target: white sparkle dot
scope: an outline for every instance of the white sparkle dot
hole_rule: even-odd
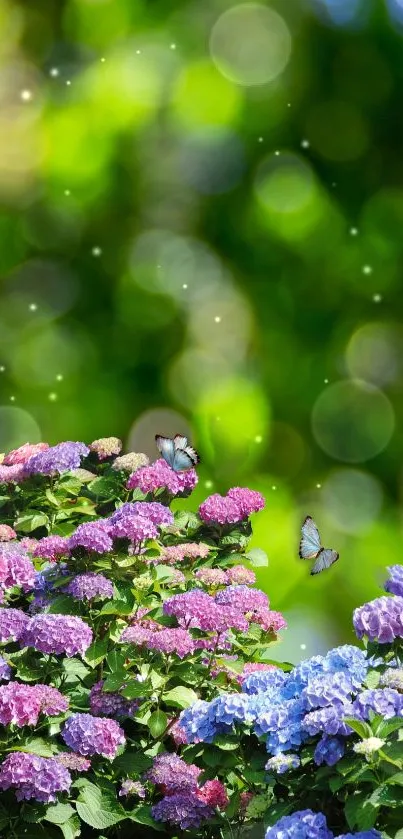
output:
[[[101,59],[100,59],[103,64],[106,60],[105,57],[101,57]]]
[[[188,287],[188,283],[187,285],[186,283],[182,285],[183,290],[184,289],[187,289]]]
[[[371,266],[369,265],[364,265],[362,269],[363,273],[366,275],[367,275],[371,274],[373,270]]]
[[[358,235],[358,229],[355,227],[351,227],[349,233],[350,231],[350,235],[354,236]]]
[[[287,103],[287,107],[291,107],[291,103],[289,103],[291,102]]]
[[[378,303],[380,303],[382,300],[382,295],[380,295],[379,293],[375,293],[372,298],[373,302]]]
[[[67,86],[70,86],[71,84],[71,80],[67,80],[66,83]]]
[[[262,143],[264,139],[261,135],[258,139],[258,142],[261,143]]]
[[[36,303],[33,303],[29,304],[29,310],[33,312],[37,310],[38,308],[37,304]]]
[[[99,257],[102,253],[102,249],[98,246],[96,246],[92,248],[91,252],[94,257]]]
[[[49,75],[54,78],[59,76],[59,69],[56,67],[52,67],[49,72]]]
[[[27,102],[31,101],[33,96],[32,91],[28,90],[29,89],[25,89],[21,91],[20,97],[22,101]]]
[[[64,378],[62,374],[57,374],[56,379],[59,382],[61,382],[63,379]]]
[[[205,481],[205,488],[210,489],[212,488],[213,484],[214,483],[210,480],[206,480],[208,481]]]
[[[65,189],[67,190],[64,190],[64,194],[65,196],[69,196],[71,195],[71,191],[69,189]]]
[[[48,396],[49,401],[51,401],[53,402],[57,400],[57,394],[54,392],[50,392]]]
[[[308,140],[307,139],[303,139],[301,142],[301,147],[304,148],[309,148],[310,144]]]
[[[0,368],[0,372],[5,372],[6,369],[5,366],[1,365]]]
[[[176,44],[175,43],[171,43],[170,45],[170,49],[173,50],[177,49],[176,48]]]
[[[276,485],[272,485],[272,487],[271,487],[273,491],[277,490],[277,486]]]
[[[255,438],[254,437],[256,443],[258,444],[262,443],[263,437],[260,435],[256,435]]]
[[[220,323],[221,321],[221,316],[215,316],[214,320],[216,323]]]
[[[324,379],[324,383],[327,384],[329,383],[329,379],[325,378],[327,379]]]
[[[278,150],[275,151],[275,156],[279,156],[280,155],[280,151]]]
[[[317,489],[319,489],[323,486],[319,483],[317,483],[316,486]]]
[[[140,54],[141,52],[142,51],[138,49],[137,51],[136,49],[136,54]]]
[[[12,396],[10,396],[10,401],[14,402],[16,398],[14,395]]]
[[[307,645],[303,643],[303,644],[300,645],[300,649],[302,650],[306,650]]]

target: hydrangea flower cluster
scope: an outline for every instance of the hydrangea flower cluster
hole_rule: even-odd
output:
[[[58,759],[46,758],[35,755],[17,751],[7,756],[0,766],[0,790],[14,789],[18,801],[33,799],[40,802],[50,803],[56,801],[57,794],[64,791],[68,792],[72,782],[71,775]]]
[[[8,466],[22,465],[33,456],[47,450],[50,446],[46,443],[40,443],[34,444],[26,443],[20,447],[11,451],[4,456],[3,465]]]
[[[120,456],[115,459],[112,465],[112,469],[117,472],[121,471],[124,472],[133,473],[141,467],[148,466],[149,464],[149,459],[146,455],[142,453],[131,452]]]
[[[136,700],[130,701],[126,699],[118,693],[114,692],[105,692],[103,689],[104,681],[100,680],[92,686],[89,699],[91,712],[94,716],[104,716],[121,718],[133,716],[138,708],[139,702]]]
[[[13,528],[6,524],[0,524],[0,542],[7,542],[16,539],[17,535]]]
[[[122,442],[119,438],[113,437],[108,437],[106,438],[101,438],[92,442],[89,447],[91,452],[96,453],[100,461],[102,461],[106,459],[117,455],[121,452],[122,446]]]
[[[387,570],[390,576],[385,583],[384,587],[386,591],[392,594],[403,597],[403,565],[394,565],[387,568]]]
[[[229,490],[226,496],[222,496],[217,493],[210,496],[199,506],[199,514],[202,520],[209,524],[214,524],[225,525],[237,523],[264,508],[265,504],[264,497],[258,492],[245,488],[237,487]]]
[[[47,614],[38,614],[29,619],[20,638],[20,643],[24,646],[32,647],[44,653],[60,655],[65,654],[68,658],[78,654],[84,654],[92,642],[93,634],[89,626],[80,617],[69,615]]]
[[[11,542],[9,543],[0,543],[0,585],[3,591],[16,587],[20,587],[25,592],[32,590],[35,580],[35,569],[33,563],[24,549],[22,549],[18,543]]]
[[[177,755],[170,753],[164,753],[155,757],[152,768],[145,773],[145,779],[157,785],[164,794],[164,798],[152,808],[152,815],[158,821],[167,822],[185,829],[189,827],[198,827],[212,816],[215,808],[225,809],[229,802],[225,788],[219,780],[207,781],[201,788],[198,783],[201,772],[200,768],[192,764],[188,764]]]
[[[84,443],[67,441],[41,451],[32,455],[24,462],[23,469],[25,475],[29,476],[37,474],[48,475],[58,474],[80,467],[81,459],[85,457],[89,454],[89,449]]]
[[[187,494],[193,490],[197,483],[198,479],[195,469],[191,469],[184,472],[176,472],[168,465],[164,459],[158,459],[152,465],[139,467],[129,478],[127,484],[127,489],[140,489],[144,494],[153,493],[161,489],[167,490],[171,496],[177,496]]]
[[[72,551],[77,548],[81,548],[101,554],[111,551],[113,546],[112,540],[108,532],[108,529],[103,522],[95,521],[93,522],[87,522],[78,526],[73,535],[69,538],[68,543],[69,550]]]
[[[29,616],[19,609],[11,608],[0,608],[0,641],[3,643],[13,640],[18,642],[21,638],[29,621]]]
[[[65,588],[65,592],[78,600],[83,600],[90,601],[96,598],[101,599],[113,599],[113,585],[111,581],[103,575],[92,572],[82,574],[76,575]]]
[[[291,815],[284,816],[273,826],[268,828],[265,835],[265,839],[381,839],[381,833],[375,829],[365,830],[354,834],[348,833],[334,837],[333,833],[328,827],[326,818],[324,814],[319,812],[315,813],[309,809],[296,811]]]
[[[382,596],[354,610],[353,619],[354,628],[359,639],[365,636],[370,640],[378,641],[380,643],[392,643],[394,639],[403,637],[403,596],[392,597]]]
[[[166,506],[158,502],[126,502],[117,509],[109,518],[109,522],[114,524],[124,517],[129,516],[140,516],[150,521],[155,525],[172,525],[174,521],[173,515],[170,509]]]
[[[51,716],[66,712],[69,704],[68,699],[61,694],[57,689],[44,685],[27,685],[12,681],[6,685],[0,686],[0,724],[5,725],[13,724],[20,728],[26,725],[37,725],[40,712]]]
[[[55,535],[44,537],[36,543],[33,549],[33,556],[37,558],[46,559],[52,562],[56,562],[62,556],[67,556],[69,553],[69,539]]]
[[[61,732],[64,742],[74,751],[83,756],[101,755],[107,758],[114,758],[120,746],[125,744],[125,736],[123,730],[115,720],[103,717],[97,717],[87,713],[74,713],[67,720]]]
[[[174,564],[178,562],[182,562],[188,559],[193,559],[206,558],[208,555],[211,549],[209,545],[202,543],[181,543],[183,544],[174,545],[165,547],[159,559],[166,564]]]

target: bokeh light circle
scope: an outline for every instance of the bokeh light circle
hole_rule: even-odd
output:
[[[255,179],[255,191],[260,202],[268,212],[289,214],[299,212],[310,202],[315,189],[315,183],[313,174],[308,164],[296,155],[292,154],[285,154],[280,157],[271,155],[261,162],[258,168]]]
[[[346,360],[349,371],[352,376],[380,385],[391,383],[400,377],[402,365],[403,349],[403,337],[394,326],[386,323],[370,322],[361,327],[352,335],[346,350]]]
[[[374,386],[358,379],[353,380],[344,380],[328,386],[317,399],[312,412],[312,427],[314,436],[319,446],[329,455],[335,459],[352,463],[364,462],[380,453],[387,445],[393,432],[395,421],[393,407],[384,393]]]
[[[223,76],[240,85],[247,86],[261,85],[272,81],[281,74],[287,65],[291,55],[292,41],[288,27],[282,17],[272,9],[259,4],[248,3],[234,6],[223,13],[213,26],[210,38],[210,51],[212,59]]]
[[[144,453],[153,461],[160,457],[155,442],[155,434],[161,434],[164,436],[172,437],[177,433],[186,435],[189,439],[191,437],[190,428],[188,422],[182,415],[175,411],[167,408],[162,407],[149,410],[143,413],[133,424],[130,429],[125,449],[128,451],[134,451]]]
[[[337,469],[330,474],[322,488],[322,499],[327,516],[335,527],[346,533],[357,534],[367,531],[376,519],[381,508],[383,497],[382,487],[375,477],[365,472],[353,469]]]
[[[9,406],[0,406],[0,451],[5,453],[22,445],[27,442],[36,443],[42,441],[40,429],[36,421],[32,415],[21,408]]]

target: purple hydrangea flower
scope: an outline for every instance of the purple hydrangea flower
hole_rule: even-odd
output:
[[[67,711],[68,701],[57,689],[42,685],[29,685],[12,682],[0,687],[0,724],[5,725],[13,724],[19,727],[37,724],[40,712],[51,716]]]
[[[103,691],[104,681],[101,680],[94,684],[90,692],[90,706],[91,712],[94,716],[123,717],[129,717],[135,715],[139,704],[138,700],[130,701],[126,699],[118,693],[112,692],[107,692]]]
[[[50,475],[56,473],[61,473],[75,469],[80,467],[81,459],[89,454],[89,449],[84,443],[67,441],[46,449],[46,450],[33,455],[24,464],[24,474],[29,476],[36,474]]]
[[[351,678],[342,671],[337,673],[325,673],[310,680],[306,688],[304,688],[301,694],[306,703],[307,709],[314,709],[336,704],[344,704],[352,699],[353,685]]]
[[[345,747],[343,740],[341,738],[324,734],[316,746],[314,754],[314,761],[316,765],[320,765],[324,763],[329,766],[335,765],[344,755]]]
[[[29,617],[22,610],[11,608],[0,608],[0,641],[3,643],[12,640],[19,641],[29,621]]]
[[[122,781],[121,787],[119,791],[119,797],[125,797],[135,795],[139,798],[144,799],[146,796],[146,791],[144,786],[138,781],[134,781],[130,779]]]
[[[403,565],[394,565],[388,567],[387,570],[390,576],[384,585],[385,591],[395,595],[402,596],[403,598]]]
[[[33,564],[27,553],[16,543],[0,543],[0,583],[3,589],[13,588],[15,586],[20,587],[25,591],[31,591],[34,587],[36,572]]]
[[[226,628],[223,620],[222,613],[215,602],[214,598],[199,589],[192,589],[191,591],[181,594],[174,595],[164,601],[163,610],[165,614],[176,617],[180,625],[193,627],[208,631],[220,630]]]
[[[7,681],[11,678],[12,672],[11,668],[4,658],[0,655],[0,681]]]
[[[34,557],[46,559],[53,562],[57,561],[60,557],[69,554],[69,540],[64,537],[54,535],[45,537],[38,541],[34,548],[33,555]]]
[[[275,772],[277,774],[283,774],[292,769],[297,769],[300,765],[300,760],[298,755],[293,754],[285,755],[281,753],[270,758],[265,765],[265,769],[271,772]]]
[[[104,598],[112,599],[114,590],[112,582],[103,575],[93,572],[76,575],[70,582],[64,591],[74,598],[80,600],[85,600],[89,601],[95,598],[106,599]]]
[[[181,659],[194,652],[195,646],[194,640],[190,634],[186,629],[178,628],[164,628],[159,631],[151,633],[146,642],[146,646],[150,649],[167,655],[175,653]]]
[[[353,730],[343,721],[347,717],[352,717],[357,716],[351,703],[347,703],[344,705],[339,704],[316,710],[306,714],[302,722],[302,728],[311,735],[322,734],[347,736]]]
[[[76,752],[84,756],[99,755],[109,758],[114,758],[120,745],[124,745],[126,741],[123,730],[115,720],[103,717],[96,717],[86,713],[74,713],[68,718],[61,732],[62,737],[65,743]]]
[[[245,585],[232,585],[220,591],[215,596],[215,602],[220,605],[230,605],[235,607],[244,613],[252,612],[256,610],[269,609],[269,600],[266,594],[262,591],[258,589],[252,589]]]
[[[237,523],[242,520],[243,516],[240,508],[235,499],[215,493],[208,497],[199,507],[199,516],[206,524],[215,524],[224,525]]]
[[[158,535],[158,531],[156,526],[151,520],[140,515],[123,515],[111,525],[110,533],[113,538],[119,538],[128,539],[132,542],[137,544],[149,539],[155,539]]]
[[[133,644],[137,646],[142,646],[148,644],[148,642],[152,637],[154,633],[151,629],[149,629],[144,626],[133,624],[135,625],[128,626],[122,633],[120,639],[121,643],[128,643]]]
[[[81,772],[89,770],[91,766],[91,762],[87,759],[80,755],[76,754],[73,752],[60,752],[54,757],[58,762],[67,769],[74,771]]]
[[[170,794],[175,792],[196,790],[201,769],[195,765],[187,763],[175,753],[170,753],[166,752],[158,755],[154,758],[153,765],[145,774],[145,778],[155,784],[163,787],[165,792]]]
[[[108,528],[103,521],[85,522],[78,526],[76,530],[68,540],[69,550],[73,550],[79,546],[89,551],[93,551],[101,554],[111,551],[113,546],[113,542],[108,532]]]
[[[41,443],[33,444],[27,443],[11,451],[4,457],[3,465],[9,466],[22,465],[31,457],[39,452],[47,450],[49,447],[47,443]]]
[[[148,519],[156,525],[172,525],[174,521],[174,517],[171,511],[167,506],[157,502],[138,502],[126,502],[113,513],[109,519],[113,524],[124,516],[129,515],[139,515]]]
[[[14,752],[6,757],[0,767],[0,786],[2,790],[14,789],[18,801],[32,799],[42,802],[48,803],[56,801],[56,793],[69,791],[72,780],[69,772],[59,761],[53,758],[45,758],[32,754],[20,752]]]
[[[396,716],[403,716],[403,695],[394,689],[386,688],[363,690],[357,697],[353,703],[354,715],[358,715],[360,719],[369,719],[369,710],[382,716],[386,719]]]
[[[333,834],[327,827],[326,817],[321,813],[315,813],[309,809],[301,811],[296,811],[292,815],[284,816],[274,825],[268,828],[265,835],[265,839],[333,839]]]
[[[20,643],[24,646],[32,647],[42,652],[50,654],[64,654],[71,657],[79,653],[83,655],[92,642],[93,636],[92,630],[81,618],[69,615],[49,614],[38,614],[29,619],[25,629],[20,639]]]
[[[262,494],[256,491],[246,488],[236,487],[228,490],[228,497],[234,500],[237,504],[241,512],[243,518],[247,518],[253,513],[255,513],[263,509],[265,505],[265,500]]]
[[[214,809],[198,798],[196,794],[191,792],[185,793],[178,792],[165,797],[158,803],[152,807],[152,816],[157,821],[167,822],[178,825],[181,829],[198,828],[202,823],[210,818],[214,815]]]
[[[353,616],[353,625],[358,638],[362,638],[365,634],[369,640],[374,640],[380,643],[390,643],[397,637],[403,637],[403,597],[398,596],[392,597],[382,596],[361,606],[354,611]]]
[[[190,469],[183,472],[175,472],[162,458],[157,460],[151,465],[138,468],[129,478],[127,485],[127,489],[134,489],[139,488],[142,492],[146,494],[155,492],[160,489],[167,489],[172,496],[175,496],[189,493],[196,486],[198,479],[195,469]]]

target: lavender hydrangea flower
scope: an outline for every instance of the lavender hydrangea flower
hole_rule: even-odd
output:
[[[138,781],[134,781],[130,779],[122,781],[121,787],[119,791],[119,797],[127,797],[135,794],[138,798],[143,799],[146,797],[146,791],[144,786]]]
[[[156,525],[149,519],[137,514],[135,515],[123,515],[112,524],[110,529],[110,533],[113,538],[119,538],[128,539],[134,543],[141,543],[147,539],[155,539],[158,535],[158,531]]]
[[[353,616],[353,625],[358,638],[362,638],[365,634],[369,640],[376,641],[380,643],[390,643],[397,637],[403,637],[403,597],[398,596],[392,597],[382,596],[361,606],[354,611]]]
[[[72,781],[70,773],[59,761],[53,758],[45,758],[21,752],[14,752],[6,757],[0,767],[0,790],[14,789],[18,801],[32,799],[47,803],[55,802],[57,793],[69,791]]]
[[[388,567],[387,570],[390,576],[384,585],[385,591],[395,595],[402,596],[403,598],[403,565],[394,565]]]
[[[80,755],[76,754],[73,752],[60,752],[54,757],[58,762],[67,769],[74,771],[80,772],[87,771],[91,768],[91,762],[87,759]]]
[[[49,448],[30,457],[24,464],[24,474],[28,476],[36,474],[51,475],[57,473],[62,473],[80,467],[81,459],[89,454],[89,449],[84,443],[68,441]]]
[[[20,639],[20,643],[24,646],[31,647],[45,653],[64,654],[71,657],[79,653],[83,655],[92,642],[93,636],[92,630],[81,618],[69,615],[49,614],[37,614],[28,620],[26,627]]]
[[[123,717],[131,717],[136,713],[139,704],[138,700],[130,701],[126,699],[118,693],[114,692],[107,692],[103,691],[104,681],[101,680],[94,684],[91,689],[89,699],[91,712],[94,716]]]
[[[382,688],[384,689],[363,690],[357,697],[353,703],[354,715],[362,719],[369,719],[369,710],[381,715],[386,719],[396,716],[403,716],[403,695],[397,691],[389,688]]]
[[[325,673],[312,679],[304,689],[301,694],[305,701],[307,709],[314,709],[336,704],[344,704],[351,700],[353,691],[353,684],[351,679],[344,671],[335,673]]]
[[[214,816],[214,809],[199,799],[195,793],[184,793],[179,792],[165,797],[162,800],[152,807],[152,816],[157,821],[167,822],[177,825],[182,829],[197,828],[205,821]]]
[[[111,551],[113,546],[113,542],[108,532],[108,528],[103,521],[96,521],[92,522],[87,522],[79,525],[68,541],[69,550],[71,551],[79,547],[102,554]]]
[[[265,839],[333,839],[333,835],[327,827],[326,817],[321,813],[315,813],[309,809],[297,811],[291,815],[284,816],[274,825],[268,828],[265,835]]]
[[[114,591],[112,582],[104,575],[92,572],[77,575],[70,582],[64,591],[76,599],[90,601],[95,598],[104,599],[112,599]]]
[[[353,730],[343,721],[347,717],[352,717],[356,716],[352,703],[347,703],[343,705],[340,704],[319,709],[306,714],[301,724],[303,729],[311,735],[322,734],[347,736]]]
[[[285,755],[281,753],[270,758],[264,768],[270,772],[274,772],[277,774],[283,774],[292,769],[297,769],[300,765],[300,760],[298,756],[294,754]]]
[[[194,640],[190,634],[186,629],[178,628],[164,628],[157,632],[151,633],[146,642],[146,646],[150,649],[167,655],[171,654],[175,654],[181,659],[194,652],[195,646]]]
[[[109,758],[114,758],[120,745],[124,745],[126,741],[123,730],[115,720],[103,717],[96,717],[86,713],[74,713],[68,718],[61,732],[64,742],[74,751],[84,756],[99,755]]]
[[[121,519],[122,517],[127,515],[132,516],[139,515],[150,520],[154,525],[172,525],[174,521],[174,517],[170,509],[165,505],[158,502],[126,502],[120,507],[109,517],[109,521],[113,524]]]
[[[25,591],[31,591],[34,585],[36,572],[32,562],[25,550],[21,548],[19,544],[15,543],[0,543],[0,580],[1,586],[5,589],[13,588],[15,586],[20,587]]]
[[[162,458],[157,460],[151,465],[138,468],[129,478],[127,485],[127,489],[140,489],[144,494],[153,493],[160,489],[167,489],[169,493],[173,496],[181,495],[189,493],[197,485],[198,477],[196,472],[193,468],[183,472],[175,472]]]
[[[11,678],[12,672],[11,668],[5,659],[1,656],[0,657],[0,681],[7,681]]]
[[[321,765],[324,763],[329,766],[333,766],[343,757],[345,750],[345,746],[343,741],[341,738],[324,734],[316,746],[314,754],[314,761],[317,765]]]
[[[44,713],[50,716],[65,712],[68,707],[68,700],[57,689],[42,685],[28,685],[15,682],[11,682],[0,687],[0,724],[5,725],[13,724],[19,727],[37,724],[40,713]]]
[[[116,437],[99,438],[92,442],[89,447],[91,452],[93,452],[97,454],[100,461],[104,460],[115,455],[119,455],[122,448],[122,441]]]
[[[22,610],[11,608],[0,608],[0,641],[3,643],[11,640],[15,641],[19,641],[24,632],[30,618]]]
[[[196,790],[201,769],[195,765],[187,763],[175,753],[170,753],[166,752],[156,756],[153,762],[153,766],[145,773],[144,777],[148,780],[155,784],[163,787],[165,792],[170,793]]]
[[[254,610],[269,609],[269,600],[266,594],[262,591],[258,589],[252,589],[245,585],[232,585],[220,591],[215,596],[215,602],[220,605],[232,605],[244,613],[253,612]]]
[[[33,552],[34,557],[45,559],[54,562],[62,556],[69,554],[69,541],[67,538],[55,535],[51,535],[43,538],[36,543]]]

